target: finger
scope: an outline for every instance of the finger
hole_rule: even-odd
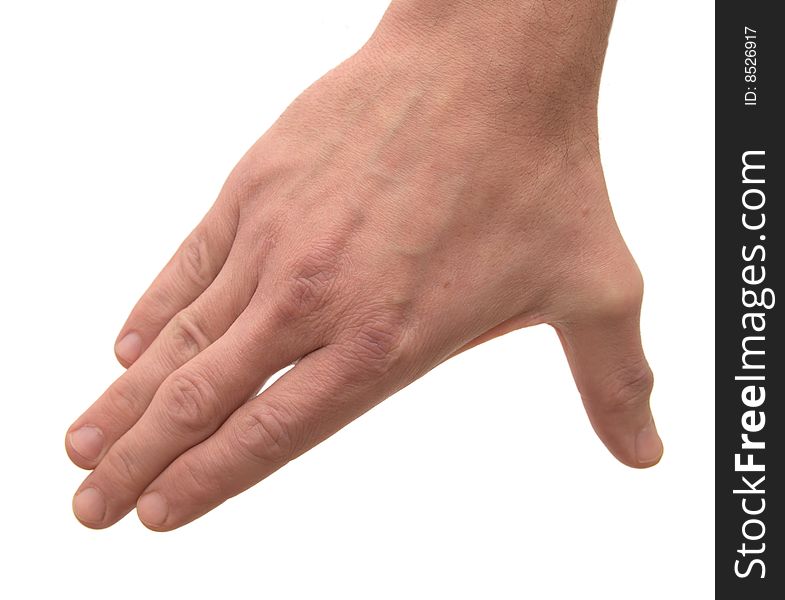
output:
[[[146,409],[160,385],[170,374],[206,348],[226,331],[247,305],[255,287],[255,282],[248,278],[247,271],[230,260],[214,282],[196,301],[175,316],[156,339],[150,349],[104,392],[101,397],[78,418],[69,429],[66,438],[66,449],[72,461],[82,468],[93,469],[113,444],[134,425]]]
[[[74,511],[78,519],[90,527],[99,528],[110,526],[130,511],[145,488],[178,456],[211,435],[239,405],[247,401],[249,397],[266,379],[310,349],[297,348],[295,336],[278,335],[269,327],[258,325],[273,322],[258,313],[257,307],[250,307],[220,339],[169,376],[159,388],[149,407],[134,426],[114,444],[92,474],[81,485],[74,499]]]
[[[640,294],[634,289],[610,300],[595,314],[576,322],[556,326],[576,383],[591,422],[597,434],[618,460],[631,467],[643,468],[652,466],[661,460],[663,449],[650,409],[649,399],[653,384],[653,376],[642,350],[639,326]]]
[[[175,529],[195,519],[265,478],[279,468],[325,439],[353,420],[387,395],[378,384],[379,376],[357,377],[347,365],[346,353],[335,346],[327,346],[305,357],[292,369],[258,397],[239,408],[212,437],[180,456],[147,488],[137,504],[138,516],[147,527],[161,531]]]
[[[236,232],[237,218],[229,203],[218,201],[181,245],[132,310],[115,343],[115,353],[122,366],[129,367],[149,347],[162,329],[175,315],[194,301],[215,279],[229,255]]]

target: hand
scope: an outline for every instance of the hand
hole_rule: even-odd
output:
[[[581,43],[563,45],[558,68],[536,69],[538,48],[526,31],[510,28],[506,13],[467,7],[435,22],[428,3],[395,2],[376,34],[361,51],[305,91],[236,166],[215,204],[135,306],[118,339],[117,356],[128,369],[68,430],[66,449],[76,465],[92,470],[74,499],[75,514],[87,527],[111,526],[136,506],[142,523],[156,530],[172,530],[198,517],[261,480],[454,354],[515,329],[547,322],[557,330],[593,427],[612,453],[627,466],[651,467],[663,452],[648,406],[653,377],[642,352],[639,331],[642,279],[614,221],[600,165],[596,125],[596,92],[609,21],[574,25]],[[295,366],[261,395],[256,394],[270,376],[293,362]],[[586,52],[586,39],[594,40],[600,50]],[[529,19],[554,19],[534,13]]]

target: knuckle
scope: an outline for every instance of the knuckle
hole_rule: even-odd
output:
[[[202,461],[192,455],[192,453],[185,453],[178,461],[177,465],[184,478],[190,482],[189,489],[194,489],[199,491],[208,495],[212,492],[216,491],[216,480],[210,477]]]
[[[173,347],[176,356],[192,357],[205,349],[211,342],[200,320],[193,311],[184,310],[175,315],[170,323],[169,338]]]
[[[275,409],[268,405],[263,405],[246,413],[242,418],[236,430],[237,442],[242,451],[256,460],[277,465],[284,464],[293,458],[297,449],[296,437],[293,433],[294,422],[279,409]]]
[[[208,243],[205,234],[196,231],[184,242],[181,253],[179,264],[180,271],[185,280],[193,283],[201,287],[207,287],[212,279],[212,270],[209,255]]]
[[[604,279],[597,289],[598,301],[596,305],[599,316],[612,319],[624,318],[637,314],[640,309],[643,296],[643,280],[640,272],[634,265],[617,275]]]
[[[246,157],[242,157],[236,165],[232,169],[226,179],[219,195],[219,201],[226,200],[240,204],[247,199],[249,189],[253,187],[253,183],[256,172],[251,162]]]
[[[137,482],[141,481],[141,463],[127,448],[119,447],[110,452],[104,459],[99,467],[107,469],[113,485],[131,491]]]
[[[160,403],[160,408],[164,417],[164,422],[178,431],[194,432],[200,431],[207,425],[211,423],[216,411],[216,397],[212,386],[205,377],[191,373],[175,373],[164,388]]]
[[[338,245],[332,242],[314,244],[307,252],[299,256],[284,266],[284,283],[279,287],[282,291],[276,302],[278,316],[285,322],[302,320],[322,310],[332,296],[340,277],[340,254]]]
[[[343,356],[346,361],[352,365],[354,372],[370,377],[378,377],[386,374],[403,358],[404,336],[404,318],[396,311],[384,310],[374,312],[365,317],[360,325],[355,328],[342,340]]]
[[[607,394],[604,400],[608,410],[619,412],[638,409],[648,402],[654,383],[653,373],[644,359],[640,362],[617,370],[611,375],[606,383]]]
[[[134,308],[134,318],[148,325],[153,323],[157,323],[158,316],[166,312],[167,307],[172,305],[176,291],[169,286],[163,285],[153,285],[145,294],[142,301]]]
[[[114,382],[106,394],[110,400],[110,409],[104,412],[114,418],[120,423],[126,424],[128,417],[138,415],[140,402],[138,392],[127,374],[124,374]]]
[[[227,178],[220,195],[219,199],[233,204],[242,208],[251,208],[257,205],[260,197],[264,197],[275,185],[277,172],[270,162],[270,156],[265,155],[265,160],[260,160],[252,148],[249,153],[242,157],[232,170]]]

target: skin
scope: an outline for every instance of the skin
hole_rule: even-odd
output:
[[[307,89],[237,164],[215,204],[137,303],[117,339],[116,354],[127,370],[69,429],[65,447],[74,464],[92,470],[74,496],[74,513],[86,527],[110,527],[136,506],[139,519],[149,528],[165,532],[188,523],[261,480],[456,353],[520,327],[549,323],[558,333],[592,425],[614,456],[633,468],[657,464],[663,451],[648,404],[653,380],[639,341],[642,278],[614,221],[599,157],[596,104],[600,73],[615,2],[606,0],[492,1],[398,0],[392,4],[374,35],[360,51]],[[259,396],[258,391],[269,377],[293,362],[295,366]]]

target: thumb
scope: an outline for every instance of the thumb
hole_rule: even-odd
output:
[[[554,326],[558,333],[583,402],[594,430],[613,455],[629,467],[644,468],[652,466],[659,462],[664,450],[650,410],[649,400],[653,385],[653,376],[642,350],[639,325],[640,305],[642,294],[642,282],[637,285],[624,287],[621,293],[617,290],[601,302],[599,307],[576,322],[561,323]]]

